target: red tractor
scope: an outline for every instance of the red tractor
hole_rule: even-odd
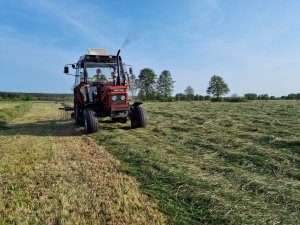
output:
[[[98,118],[105,117],[111,117],[113,122],[127,123],[128,117],[131,121],[131,128],[147,127],[147,118],[146,113],[141,106],[142,102],[134,102],[131,106],[128,101],[128,94],[127,90],[130,85],[129,76],[126,68],[127,66],[123,63],[118,51],[117,55],[108,55],[104,50],[98,49],[88,49],[88,54],[81,56],[76,64],[68,64],[64,67],[64,73],[66,74],[75,76],[74,92],[74,117],[76,125],[84,125],[85,131],[87,133],[97,132],[99,128],[98,122]],[[69,65],[75,70],[75,74],[69,74]],[[129,74],[132,74],[132,68],[129,66]]]

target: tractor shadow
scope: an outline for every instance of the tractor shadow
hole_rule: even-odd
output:
[[[17,124],[10,124],[6,126],[0,126],[0,135],[7,136],[19,135],[40,136],[79,136],[84,134],[84,132],[76,127],[73,121],[69,120],[46,120],[44,121],[40,121],[27,123]]]
[[[115,124],[116,122],[111,121],[113,120],[100,120],[97,122],[105,124]]]
[[[84,130],[82,126],[76,126],[73,120],[67,119],[65,120],[49,120],[32,122],[19,124],[11,124],[3,126],[0,126],[0,135],[5,136],[21,135],[38,136],[81,136],[85,134]],[[127,130],[132,130],[130,123],[117,123],[110,120],[105,120],[103,121],[99,121],[99,125],[100,127],[99,131],[103,130],[110,131],[118,129]]]
[[[100,130],[105,130],[110,131],[118,129],[126,130],[130,130],[132,129],[130,124],[129,122],[125,123],[122,123],[114,122],[111,120],[100,120],[99,122]],[[100,125],[103,124],[103,126]]]

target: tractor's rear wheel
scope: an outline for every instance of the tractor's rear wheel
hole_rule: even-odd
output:
[[[84,123],[83,124],[82,112],[79,111],[81,111],[79,106],[76,102],[75,105],[74,110],[75,114],[74,118],[76,126],[77,125],[83,125]]]
[[[97,132],[99,128],[98,123],[98,119],[95,114],[95,111],[87,108],[87,109],[84,110],[84,121],[85,133],[92,133]]]
[[[137,128],[144,127],[144,129],[147,125],[147,116],[146,112],[142,107],[138,106],[133,109],[131,117],[131,127],[133,128]]]

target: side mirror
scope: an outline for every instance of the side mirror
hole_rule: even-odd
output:
[[[75,69],[76,68],[75,64],[72,64],[72,68]]]
[[[64,68],[64,73],[67,74],[69,73],[69,69],[66,65]]]
[[[129,73],[132,74],[133,74],[133,71],[131,66],[129,69]]]

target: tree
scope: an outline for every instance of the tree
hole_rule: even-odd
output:
[[[288,94],[287,99],[292,100],[293,100],[297,98],[297,94],[291,93],[292,94]]]
[[[134,97],[137,90],[139,86],[138,83],[139,85],[139,81],[134,74],[132,74],[129,76],[130,84],[130,90],[132,97]]]
[[[194,100],[197,101],[203,101],[204,100],[204,96],[197,94],[195,95],[194,96]]]
[[[138,94],[140,98],[145,99],[149,99],[150,97],[152,98],[155,92],[154,85],[155,87],[156,79],[156,75],[152,69],[148,68],[145,68],[141,70],[139,76],[138,75],[139,81],[139,90],[140,88],[139,94]]]
[[[280,99],[285,100],[286,100],[287,97],[285,96],[281,96]]]
[[[211,94],[216,97],[218,98],[223,95],[228,93],[230,91],[227,85],[224,81],[222,77],[221,76],[213,75],[210,80],[209,85],[207,89],[207,94]]]
[[[269,100],[269,95],[267,94],[262,94],[258,96],[258,99],[261,100]]]
[[[244,95],[245,98],[249,100],[256,100],[257,98],[257,94],[253,93],[248,93]]]
[[[194,89],[190,86],[186,86],[188,87],[184,90],[186,97],[187,100],[192,100],[194,96]]]
[[[177,93],[175,96],[175,100],[178,101],[184,101],[186,97],[183,93]]]
[[[171,96],[174,86],[175,81],[172,79],[170,71],[166,70],[163,70],[157,81],[157,90],[159,94],[167,98],[167,97]]]
[[[206,95],[205,97],[204,95],[204,100],[207,101],[208,101],[212,98],[208,95]]]

